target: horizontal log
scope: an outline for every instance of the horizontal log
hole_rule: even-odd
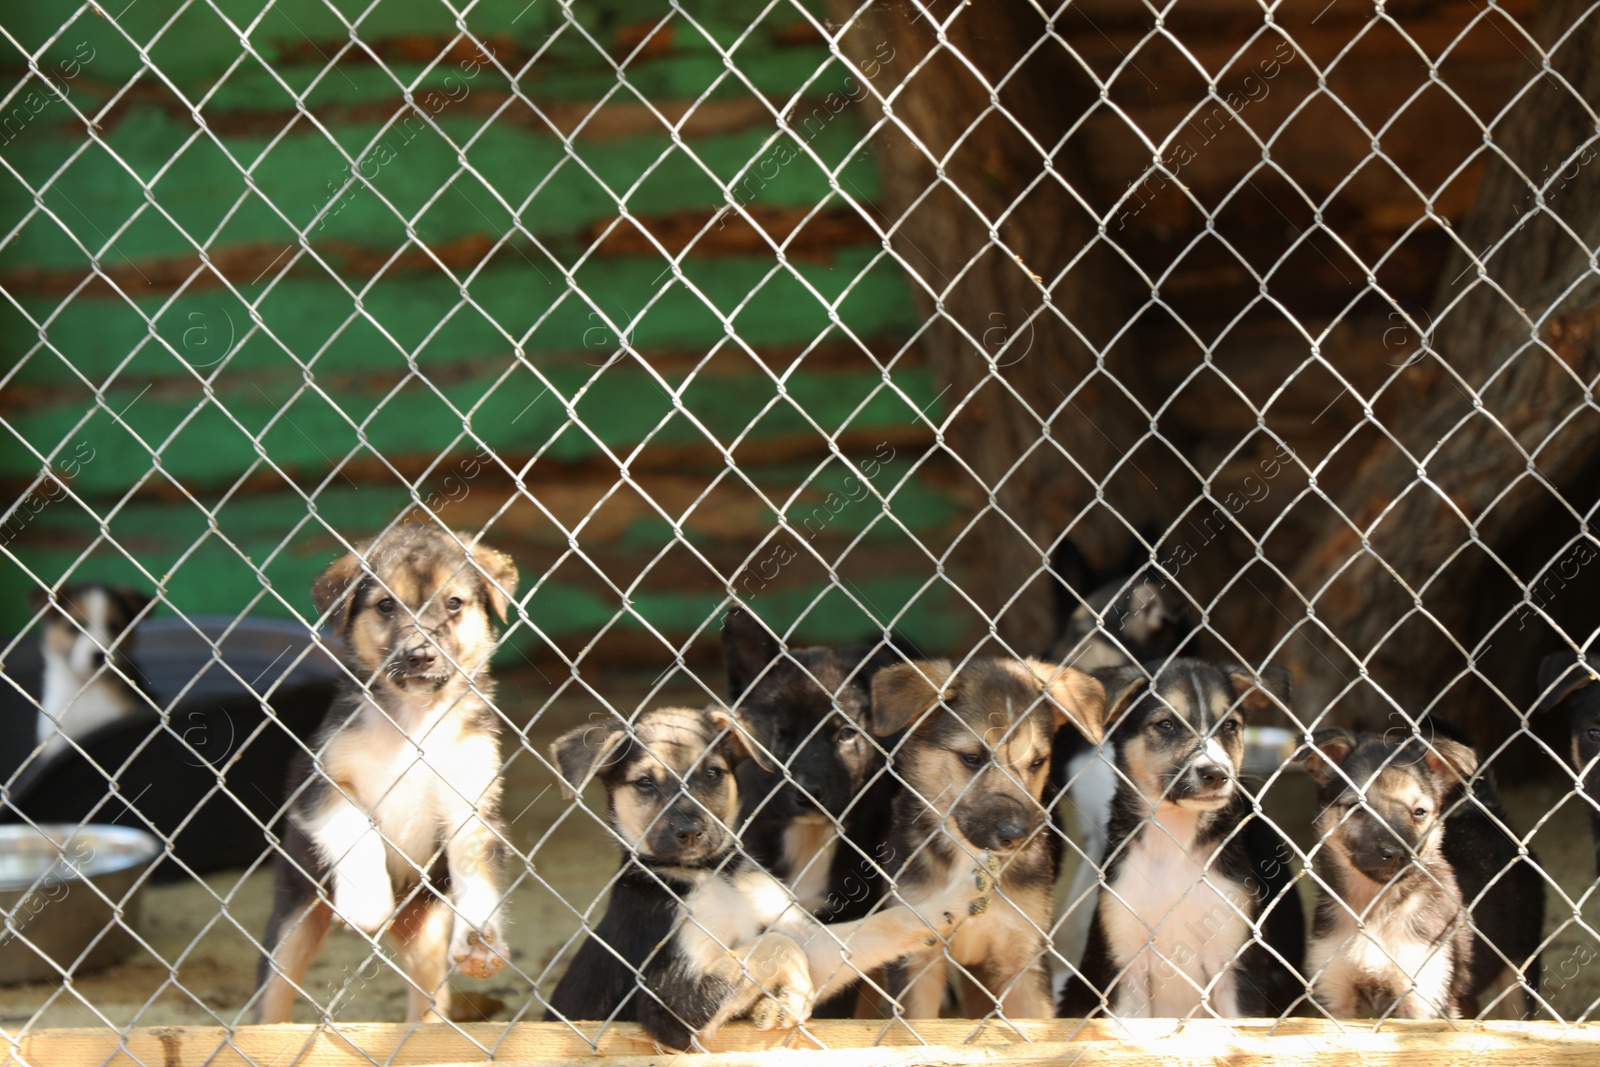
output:
[[[87,265],[63,267],[20,266],[0,272],[0,289],[23,297],[73,297],[78,300],[118,300],[180,290],[194,294],[230,285],[239,289],[280,274],[326,282],[329,269],[342,278],[357,280],[448,270],[463,278],[495,255],[512,264],[521,258],[553,271],[553,265],[524,238],[504,243],[480,232],[417,247],[372,246],[350,239],[311,240],[322,262],[300,253],[299,242],[247,242],[208,249],[203,261],[199,253],[99,263],[98,272]],[[609,217],[592,222],[578,240],[576,250],[604,257],[633,256],[660,257],[661,253],[646,233],[675,257],[686,250],[695,257],[773,255],[777,245],[791,261],[827,262],[844,246],[877,242],[877,234],[856,209],[843,207],[817,211],[811,208],[749,205],[743,214],[729,212],[715,225],[707,225],[720,214],[717,209],[701,209],[650,216]]]
[[[914,1026],[819,1019],[797,1034],[756,1032],[744,1023],[730,1024],[709,1043],[710,1053],[670,1056],[674,1063],[729,1067],[828,1062],[860,1067],[961,1067],[996,1064],[1062,1064],[1191,1065],[1198,1062],[1297,1064],[1434,1065],[1588,1067],[1600,1053],[1600,1029],[1593,1024],[1518,1023],[1388,1022],[1381,1026],[1292,1019],[1280,1022],[1257,1020],[1022,1020],[1011,1023],[919,1019]],[[20,1062],[76,1067],[126,1067],[154,1063],[239,1067],[292,1060],[299,1067],[352,1067],[377,1062],[399,1067],[480,1063],[491,1053],[497,1062],[552,1065],[608,1062],[623,1067],[658,1067],[664,1054],[632,1024],[609,1024],[594,1045],[588,1035],[562,1023],[446,1025],[372,1024],[133,1028],[125,1035],[108,1029],[36,1030],[9,1040],[12,1056]]]

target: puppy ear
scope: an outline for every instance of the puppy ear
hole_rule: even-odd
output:
[[[130,621],[136,618],[153,600],[153,596],[145,594],[141,590],[127,586],[114,586],[117,598]]]
[[[776,769],[761,745],[755,741],[738,716],[722,708],[712,708],[708,713],[712,726],[717,733],[725,735],[725,739],[738,759],[750,758],[763,770],[771,772]]]
[[[1147,689],[1151,680],[1148,672],[1140,666],[1134,665],[1095,672],[1095,676],[1103,685],[1105,692],[1105,708],[1102,718],[1102,736],[1129,711],[1137,700]]]
[[[1337,768],[1356,746],[1356,738],[1350,731],[1336,727],[1320,730],[1313,734],[1311,743],[1299,749],[1292,759],[1304,763],[1313,780],[1319,785],[1324,785],[1339,778]]]
[[[1069,722],[1092,743],[1098,744],[1103,740],[1106,711],[1106,690],[1104,685],[1090,674],[1068,667],[1063,667],[1030,658],[1023,661],[1039,681],[1055,706],[1055,724],[1058,729]]]
[[[872,679],[872,696],[869,727],[873,734],[880,737],[891,735],[912,726],[931,708],[948,695],[947,684],[953,672],[951,662],[942,659],[894,664],[879,671]]]
[[[1285,709],[1290,708],[1291,684],[1289,672],[1284,668],[1273,665],[1263,665],[1258,672],[1239,664],[1228,664],[1223,667],[1236,696],[1246,711],[1254,713],[1266,712],[1280,706]]]
[[[599,771],[612,765],[622,756],[625,749],[620,748],[628,737],[625,726],[619,719],[608,723],[579,726],[561,735],[550,747],[550,757],[562,780],[562,791],[565,798],[571,799],[576,797],[590,778]]]
[[[479,571],[490,604],[502,623],[507,621],[509,604],[516,591],[519,578],[517,567],[509,555],[482,544],[474,544],[471,550],[472,561]]]
[[[1579,664],[1576,651],[1569,648],[1552,653],[1544,658],[1540,665],[1538,676],[1539,690],[1543,695],[1534,707],[1534,713],[1553,710],[1574,693],[1599,680],[1593,667]]]
[[[361,556],[365,554],[369,543],[357,544],[355,550],[340,557],[327,567],[314,579],[311,590],[312,601],[319,615],[327,616],[337,633],[344,633],[349,627],[354,594],[364,574]]]
[[[721,635],[722,654],[728,678],[728,700],[735,701],[746,692],[757,677],[779,656],[781,651],[778,641],[762,622],[740,607],[736,606],[729,609],[724,618]]]
[[[1452,740],[1435,737],[1424,749],[1423,759],[1430,772],[1450,780],[1458,778],[1463,782],[1470,780],[1477,771],[1479,762],[1477,753],[1471,746]]]

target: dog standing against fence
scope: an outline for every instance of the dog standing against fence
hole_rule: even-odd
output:
[[[1276,667],[1262,668],[1260,688],[1249,668],[1178,659],[1155,668],[1154,678],[1141,666],[1108,673],[1106,727],[1113,737],[1119,784],[1113,805],[1103,868],[1107,889],[1100,893],[1079,976],[1070,977],[1060,997],[1060,1015],[1082,1018],[1104,1008],[1121,1017],[1185,1017],[1206,1009],[1220,1017],[1271,1017],[1287,1013],[1305,996],[1305,986],[1296,973],[1304,957],[1304,921],[1288,863],[1292,853],[1280,834],[1253,811],[1253,801],[1237,783],[1243,756],[1246,712],[1289,700],[1288,672]]]
[[[317,763],[302,751],[291,768],[291,806],[275,861],[275,890],[260,969],[259,1022],[287,1021],[301,981],[335,915],[368,934],[388,930],[408,981],[408,1020],[438,1021],[448,1015],[450,964],[471,977],[491,977],[505,963],[501,892],[505,847],[499,824],[500,758],[488,663],[496,644],[492,615],[503,622],[518,581],[510,557],[439,527],[406,524],[338,559],[314,581],[311,597],[344,638],[344,657],[354,679],[344,685],[312,747]]]
[[[878,672],[873,681],[871,728],[890,747],[893,773],[905,783],[894,801],[890,842],[896,896],[917,907],[922,900],[944,892],[981,850],[1001,860],[1000,881],[989,911],[961,926],[944,952],[929,961],[901,963],[887,969],[884,988],[900,998],[901,1014],[911,1018],[936,1018],[947,986],[946,956],[976,976],[985,991],[974,990],[968,1013],[1000,1009],[1007,1018],[1037,1018],[1052,1015],[1046,945],[1060,850],[1042,801],[1055,735],[1067,723],[1098,741],[1104,706],[1104,687],[1088,674],[1031,660],[977,657],[957,668],[945,660],[901,663]]]
[[[42,764],[68,745],[69,740],[78,740],[120,718],[145,708],[148,704],[128,679],[138,680],[130,659],[131,625],[147,607],[152,598],[134,589],[100,582],[85,582],[63,586],[56,592],[53,603],[43,591],[36,591],[29,599],[35,610],[49,607],[42,624],[43,677],[37,731],[38,742],[43,748],[35,763]]]
[[[636,1019],[654,1040],[672,1049],[702,1046],[725,1021],[749,1013],[759,1029],[789,1028],[805,1020],[813,1004],[843,990],[867,970],[936,952],[943,939],[987,908],[994,880],[978,853],[940,893],[915,911],[904,906],[887,907],[859,920],[825,926],[796,904],[785,886],[742,853],[732,828],[740,810],[735,768],[747,758],[763,758],[731,715],[722,709],[665,708],[648,711],[631,725],[618,720],[572,729],[551,745],[551,759],[569,796],[575,796],[592,777],[605,784],[608,823],[624,847],[623,865],[600,923],[572,960],[549,1000],[548,1020]]]
[[[1499,1003],[1529,1016],[1535,1006],[1529,990],[1538,985],[1544,888],[1531,855],[1520,856],[1517,843],[1500,828],[1507,818],[1490,781],[1479,774],[1479,756],[1471,746],[1439,735],[1394,741],[1335,728],[1317,732],[1300,755],[1317,784],[1319,813],[1314,824],[1321,842],[1314,862],[1322,885],[1307,966],[1317,1002],[1335,1017],[1456,1018],[1477,1016],[1482,995],[1523,982],[1524,996],[1505,995]]]

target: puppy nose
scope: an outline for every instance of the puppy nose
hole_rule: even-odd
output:
[[[675,835],[678,842],[684,845],[690,845],[697,844],[703,835],[703,831],[699,829],[693,829],[681,828],[677,830]]]
[[[89,660],[91,667],[98,668],[104,665],[106,661],[106,656],[104,651],[96,650],[90,653]]]
[[[1012,848],[1028,833],[1028,824],[1019,817],[1012,817],[1002,820],[996,827],[996,834],[1002,848]]]
[[[407,649],[406,658],[410,665],[418,667],[430,666],[436,661],[437,654],[434,648],[426,643]]]
[[[1214,787],[1223,783],[1226,779],[1226,773],[1220,766],[1213,764],[1204,764],[1195,768],[1195,773],[1201,783],[1209,787]]]

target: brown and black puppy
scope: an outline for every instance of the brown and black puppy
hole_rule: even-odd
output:
[[[789,886],[799,904],[825,923],[864,916],[883,895],[882,864],[885,858],[890,806],[899,782],[886,772],[882,748],[866,733],[872,675],[905,657],[884,641],[846,646],[783,649],[761,621],[738,607],[727,612],[722,631],[722,648],[728,676],[728,701],[767,759],[743,761],[738,771],[742,809],[740,838],[747,853]]]
[[[750,1012],[759,1028],[791,1027],[805,1019],[816,1000],[829,997],[871,969],[931,953],[964,920],[985,908],[993,882],[980,857],[961,866],[962,880],[924,910],[931,921],[903,906],[886,908],[864,919],[824,927],[795,903],[784,885],[742,853],[733,830],[739,808],[735,769],[756,750],[730,714],[722,709],[654,708],[630,725],[619,720],[571,730],[552,745],[551,758],[569,795],[575,796],[592,776],[605,784],[608,824],[624,849],[623,863],[599,926],[578,951],[548,1002],[547,1021],[634,1019],[661,1045],[682,1050],[700,1045],[726,1021]]]
[[[1600,874],[1600,687],[1593,684],[1600,679],[1595,667],[1579,661],[1575,650],[1568,648],[1546,656],[1540,666],[1538,682],[1541,695],[1535,707],[1536,712],[1552,710],[1566,704],[1569,716],[1572,767],[1576,773],[1575,788],[1588,805],[1597,874]]]
[[[286,1021],[306,969],[320,946],[334,914],[368,934],[388,929],[408,982],[408,1018],[434,1020],[448,1015],[447,974],[452,963],[470,977],[489,977],[503,967],[502,872],[506,848],[498,820],[501,765],[488,664],[497,642],[493,617],[504,621],[518,578],[510,557],[439,527],[407,524],[337,560],[316,579],[312,592],[315,605],[341,633],[351,678],[336,699],[309,755],[302,751],[291,769],[292,803],[276,861],[275,903],[263,940],[258,1016],[262,1022]]]
[[[1304,998],[1305,986],[1297,972],[1304,956],[1304,923],[1289,864],[1292,853],[1280,834],[1254,811],[1255,801],[1239,784],[1247,714],[1289,701],[1288,672],[1267,666],[1257,673],[1243,666],[1177,659],[1145,667],[1124,668],[1104,674],[1109,706],[1104,719],[1118,773],[1100,874],[1107,888],[1099,894],[1079,974],[1069,977],[1060,999],[1061,1015],[1080,1018],[1103,1010],[1120,1017],[1187,1017],[1199,1013],[1230,1017],[1272,1017],[1286,1013]]]
[[[1318,732],[1300,755],[1318,785],[1316,870],[1322,885],[1307,966],[1317,1003],[1335,1017],[1451,1018],[1478,1015],[1480,996],[1521,982],[1525,995],[1507,994],[1501,1004],[1532,1011],[1531,989],[1538,984],[1543,907],[1542,885],[1532,855],[1520,856],[1518,843],[1501,829],[1507,819],[1488,779],[1480,776],[1478,754],[1468,745],[1445,737],[1395,739],[1330,729]]]
[[[991,852],[1001,863],[1000,883],[988,912],[965,923],[950,941],[946,952],[923,965],[890,967],[885,986],[908,1018],[936,1017],[947,985],[946,959],[970,971],[985,989],[977,995],[1012,1019],[1053,1015],[1045,950],[1060,849],[1042,802],[1055,732],[1068,723],[1098,741],[1105,689],[1088,674],[1035,661],[980,657],[956,669],[947,661],[921,661],[885,668],[874,677],[871,727],[882,738],[904,735],[890,746],[892,771],[905,785],[894,801],[889,850],[897,897],[916,907],[947,892],[980,852]]]

